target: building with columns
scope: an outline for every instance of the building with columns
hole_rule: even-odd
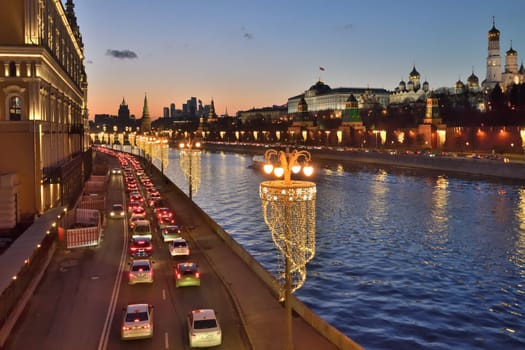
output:
[[[68,0],[64,6],[61,0],[3,0],[0,15],[0,228],[11,228],[20,222],[30,221],[50,208],[60,205],[71,205],[81,192],[84,181],[91,171],[89,139],[87,135],[87,81],[84,64],[84,47],[75,14],[73,0]]]

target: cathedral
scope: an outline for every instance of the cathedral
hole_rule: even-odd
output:
[[[491,90],[498,84],[504,92],[511,86],[514,84],[521,84],[525,82],[525,69],[522,62],[518,70],[518,55],[517,51],[513,49],[511,40],[510,48],[505,55],[505,64],[503,70],[500,52],[500,31],[495,26],[495,21],[493,18],[493,25],[488,34],[488,48],[487,65],[486,78],[482,83],[482,88],[487,91]]]

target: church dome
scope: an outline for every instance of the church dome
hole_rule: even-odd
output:
[[[464,83],[460,80],[458,80],[455,84],[455,88],[458,89],[463,89],[465,87]]]
[[[410,73],[410,78],[419,78],[420,76],[419,72],[416,69],[414,64],[413,69]]]
[[[479,80],[477,76],[476,76],[473,71],[472,74],[468,77],[467,81],[469,85],[476,85],[476,87],[479,83]]]
[[[406,88],[406,84],[404,80],[401,80],[399,83],[399,87],[400,89],[404,89]]]
[[[495,27],[495,23],[493,21],[493,25],[491,29],[490,31],[489,29],[488,36],[491,37],[499,37],[500,33],[500,31]]]
[[[515,51],[512,47],[512,43],[510,49],[506,52],[506,56],[517,56],[517,51]]]
[[[319,80],[318,82],[310,87],[309,91],[314,92],[315,92],[316,95],[319,94],[325,93],[330,91],[332,89],[327,85],[323,83],[323,82]]]

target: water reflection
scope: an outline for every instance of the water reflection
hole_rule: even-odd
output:
[[[333,163],[323,168],[317,183],[317,254],[308,267],[308,279],[296,295],[325,319],[368,349],[444,349],[525,348],[524,294],[525,278],[525,188],[515,185],[497,184],[477,179],[456,178],[404,169],[378,169],[370,165],[360,166]],[[275,270],[277,254],[270,233],[264,223],[258,191],[263,176],[249,167],[251,157],[224,153],[203,155],[201,189],[193,200],[268,270]],[[171,166],[179,162],[171,162],[168,175],[176,184],[185,183],[182,171]]]

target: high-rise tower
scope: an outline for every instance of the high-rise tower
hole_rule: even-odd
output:
[[[151,120],[149,115],[149,111],[146,94],[145,94],[143,110],[141,122],[141,130],[143,133],[146,132],[150,132],[151,130]]]
[[[488,35],[488,47],[487,66],[487,70],[485,84],[485,88],[493,89],[495,85],[501,82],[502,69],[501,67],[500,44],[500,32],[495,26],[495,20],[493,16],[493,27],[489,30]]]

